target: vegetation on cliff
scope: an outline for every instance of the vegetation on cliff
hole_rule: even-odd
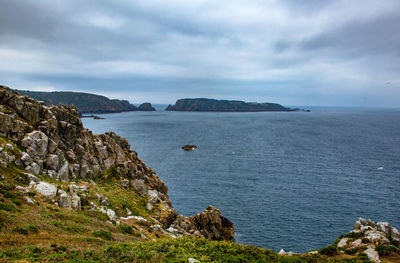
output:
[[[58,106],[63,105],[71,106],[73,105],[77,108],[79,113],[81,114],[85,113],[89,114],[108,113],[113,113],[129,111],[153,111],[155,110],[150,103],[144,103],[137,107],[125,100],[111,99],[104,96],[94,94],[78,92],[56,91],[58,92],[42,92],[34,91],[18,90],[14,90],[22,95],[25,95],[39,101],[43,101],[47,105],[54,105]]]
[[[47,106],[26,96],[21,96],[4,87],[0,87],[0,165],[0,261],[67,262],[185,262],[198,260],[205,262],[366,262],[377,255],[385,262],[396,262],[400,261],[398,230],[385,223],[376,223],[360,219],[355,226],[355,230],[337,240],[333,245],[314,252],[297,255],[283,252],[277,253],[257,247],[237,244],[231,241],[234,235],[234,225],[217,209],[209,205],[203,212],[190,217],[178,215],[169,200],[167,187],[154,171],[143,163],[125,139],[112,132],[95,135],[83,127],[76,108],[63,106]]]
[[[170,105],[165,109],[168,111],[189,111],[212,112],[250,112],[273,111],[295,111],[296,109],[287,108],[279,104],[273,103],[251,103],[240,101],[220,100],[201,98],[194,99],[180,99],[176,101],[175,105]]]

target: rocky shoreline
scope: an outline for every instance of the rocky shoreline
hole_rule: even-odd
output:
[[[144,164],[135,151],[131,150],[126,139],[112,132],[95,135],[83,126],[76,108],[64,106],[47,106],[27,96],[21,96],[6,87],[0,86],[0,185],[0,210],[11,212],[16,209],[13,205],[27,205],[25,212],[29,213],[38,207],[52,211],[51,214],[44,213],[45,218],[60,217],[65,210],[67,215],[76,212],[83,212],[96,217],[97,223],[104,222],[103,228],[111,227],[129,235],[137,231],[132,238],[148,239],[185,237],[221,241],[232,241],[236,232],[233,223],[223,216],[217,208],[209,206],[201,213],[188,217],[178,214],[174,208],[168,195],[168,188],[152,169]],[[281,250],[278,254],[282,257],[312,258],[316,262],[330,258],[341,260],[357,258],[355,262],[365,262],[369,260],[375,262],[398,262],[400,258],[400,233],[396,228],[385,222],[376,222],[359,218],[356,222],[352,231],[339,237],[332,245],[316,251],[300,254]],[[0,246],[17,242],[18,236],[14,237],[6,230],[0,233]],[[4,224],[12,224],[17,217],[10,215],[14,219],[8,222],[4,213],[0,213],[0,228]],[[111,233],[102,230],[91,233],[106,239],[112,239]],[[26,234],[29,230],[18,227],[10,231]],[[48,223],[59,225],[59,221],[44,222],[43,229],[48,229]],[[267,257],[271,253],[258,248],[257,252]],[[34,229],[38,230],[36,226],[28,225],[28,229]],[[235,249],[242,249],[242,245],[236,245]],[[90,219],[77,217],[84,222]],[[5,241],[1,239],[1,235],[7,236]],[[120,240],[124,241],[128,237],[122,236]],[[194,242],[186,239],[182,242]],[[193,263],[194,258],[188,257]],[[21,214],[23,210],[19,208]]]
[[[159,223],[162,230],[174,237],[183,236],[203,237],[215,240],[232,240],[234,236],[234,226],[229,220],[222,216],[219,210],[210,206],[204,212],[192,217],[186,217],[179,215],[172,205],[167,192],[168,188],[152,169],[142,162],[135,151],[131,150],[128,141],[113,132],[96,135],[84,128],[76,108],[64,106],[47,106],[26,96],[21,96],[6,87],[0,87],[0,136],[14,141],[16,145],[9,144],[11,151],[1,151],[0,165],[5,168],[12,163],[25,170],[28,186],[19,188],[20,192],[27,193],[32,190],[40,194],[36,197],[63,208],[84,209],[96,209],[107,215],[110,221],[117,221],[130,216],[124,207],[114,207],[103,197],[99,194],[97,204],[85,201],[87,189],[95,185],[94,180],[108,175],[116,177],[123,188],[128,189],[146,200],[146,208],[152,215],[152,220]],[[52,180],[63,182],[64,190],[51,182]],[[39,178],[45,176],[51,179],[49,183]]]

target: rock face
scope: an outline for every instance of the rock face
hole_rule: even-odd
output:
[[[153,111],[157,110],[150,104],[152,103],[143,103],[136,109],[139,111]]]
[[[370,220],[366,220],[360,217],[354,224],[354,229],[347,234],[341,237],[340,241],[337,243],[337,247],[341,253],[348,249],[355,249],[364,253],[368,256],[369,260],[376,262],[380,262],[379,255],[377,251],[376,252],[376,247],[381,245],[388,246],[396,244],[400,241],[400,236],[398,230],[386,222],[380,222],[376,223]]]
[[[5,168],[9,163],[14,162],[28,173],[30,182],[29,187],[50,202],[64,208],[81,210],[84,197],[83,190],[92,184],[90,180],[109,175],[117,177],[120,185],[125,189],[129,189],[148,202],[145,207],[152,213],[153,219],[157,221],[166,229],[172,226],[179,229],[179,235],[184,235],[202,237],[218,240],[232,239],[234,234],[233,224],[220,214],[219,210],[211,207],[207,208],[205,212],[189,218],[180,216],[173,207],[168,195],[168,188],[152,169],[146,166],[140,159],[135,151],[131,150],[129,144],[126,139],[112,132],[96,135],[84,128],[75,107],[59,106],[47,106],[26,96],[21,96],[4,86],[0,86],[0,136],[14,141],[15,145],[1,146],[0,153],[0,165]],[[99,196],[100,207],[93,204],[92,209],[97,209],[105,214],[112,220],[118,220],[116,212],[107,206],[111,205],[107,198]],[[41,181],[35,175],[46,175],[67,185],[68,189],[61,189],[54,184]],[[14,154],[18,144],[22,146],[18,154]],[[76,181],[86,182],[78,187]],[[126,208],[118,207],[114,210],[121,210]]]
[[[187,235],[187,233],[194,236],[201,237],[205,237],[209,239],[216,240],[232,240],[235,236],[233,223],[231,222],[221,214],[220,210],[212,206],[208,206],[205,211],[199,214],[187,218],[179,215],[171,225],[169,230],[173,233],[177,235]]]
[[[296,111],[299,109],[293,109],[287,108],[279,104],[273,103],[248,103],[241,101],[218,100],[212,99],[200,98],[195,99],[180,99],[176,101],[175,105],[172,106],[170,105],[164,110],[169,111],[189,111],[212,112],[250,112],[273,111]]]

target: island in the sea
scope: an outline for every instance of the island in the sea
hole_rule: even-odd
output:
[[[79,114],[90,114],[113,113],[123,112],[130,111],[153,111],[155,110],[150,103],[144,103],[137,107],[126,100],[110,99],[104,96],[94,94],[79,92],[62,91],[50,92],[35,91],[21,90],[13,90],[21,95],[25,95],[30,97],[36,100],[43,101],[47,105],[53,105],[57,106],[64,105],[70,106],[74,105],[78,110]]]
[[[187,111],[210,112],[252,112],[275,111],[281,111],[285,112],[296,111],[304,111],[304,110],[288,108],[276,103],[263,103],[249,102],[230,100],[220,100],[204,98],[196,98],[194,99],[180,99],[176,101],[175,105],[170,105],[164,110],[169,111]]]

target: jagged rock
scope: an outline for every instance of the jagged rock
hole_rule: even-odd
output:
[[[26,166],[30,165],[33,161],[29,154],[28,154],[25,152],[23,152],[22,155],[21,160],[25,166]]]
[[[48,148],[48,152],[52,154],[56,152],[58,145],[56,142],[51,139],[49,139]]]
[[[375,249],[375,248],[371,246],[362,253],[365,253],[367,255],[369,260],[373,261],[378,263],[381,262],[379,256],[379,255]]]
[[[146,186],[144,180],[140,179],[135,179],[130,182],[130,184],[133,188],[134,191],[139,195],[143,197],[145,197],[147,194],[148,196],[148,188]],[[153,197],[151,196],[158,195],[154,192],[156,191],[152,191],[149,195],[150,195],[152,199]],[[157,197],[156,198],[157,200]]]
[[[212,206],[208,206],[204,212],[197,214],[194,218],[200,229],[202,234],[207,238],[214,240],[232,240],[234,236],[234,228],[233,223],[223,216],[220,211]]]
[[[194,258],[188,258],[188,263],[195,263],[200,262],[200,261]]]
[[[7,114],[0,112],[0,123],[3,125],[0,125],[0,135],[6,137],[8,137],[12,139],[20,139],[24,134],[28,127],[28,124],[20,120],[16,119],[16,117],[15,116],[11,116]],[[0,92],[0,97],[1,95],[1,90]]]
[[[69,177],[69,165],[68,161],[65,161],[65,162],[61,168],[59,170],[57,176],[61,181],[68,181]]]
[[[46,164],[46,168],[49,169],[56,171],[58,171],[60,168],[60,162],[59,157],[55,154],[49,154],[47,157],[45,164]]]
[[[348,242],[349,238],[342,238],[337,245],[338,248],[341,248],[346,246],[347,244],[347,240]]]
[[[4,160],[6,163],[10,163],[14,161],[15,159],[15,157],[9,154],[5,151],[4,151],[0,153],[0,159]]]
[[[53,170],[48,170],[47,173],[50,177],[54,179],[58,179],[57,176],[57,172]]]
[[[52,184],[44,182],[39,182],[38,184],[34,185],[34,190],[35,190],[46,198],[49,199],[53,199],[56,197],[57,193],[57,187]]]
[[[389,237],[391,234],[391,225],[389,223],[385,222],[378,222],[377,224],[376,222],[376,226],[381,232],[385,233],[385,235]]]
[[[60,207],[65,208],[71,208],[71,197],[65,192],[60,195],[59,203],[58,203]]]
[[[71,207],[77,210],[81,210],[81,200],[80,196],[75,193],[73,193],[71,197]]]
[[[354,241],[351,243],[352,248],[353,247],[359,247],[362,243],[362,239],[358,239]]]
[[[36,163],[34,162],[32,163],[24,169],[29,173],[34,174],[39,174],[41,169],[40,170],[40,166]]]
[[[396,228],[392,227],[391,230],[391,238],[397,241],[400,241],[400,233]]]
[[[22,146],[26,148],[27,152],[30,156],[32,159],[36,160],[36,159],[45,157],[47,153],[48,139],[47,135],[40,131],[34,131],[30,133],[29,133],[22,139],[21,144]]]

